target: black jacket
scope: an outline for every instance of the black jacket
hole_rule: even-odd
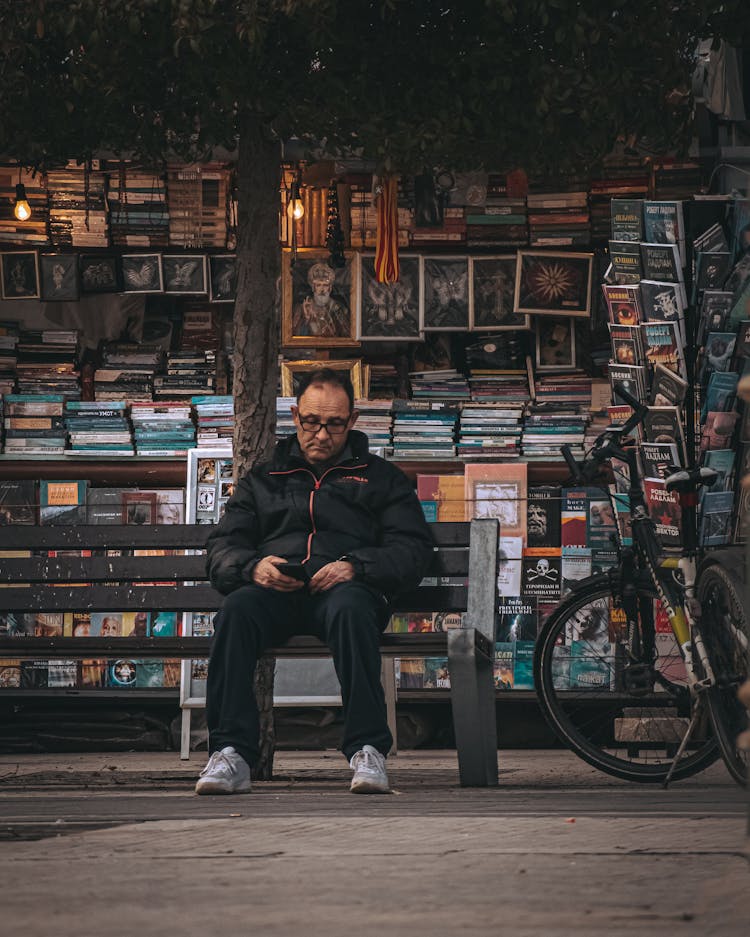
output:
[[[369,453],[367,436],[352,429],[340,462],[328,468],[318,479],[299,451],[295,436],[286,437],[277,446],[271,461],[255,467],[238,482],[234,495],[227,502],[225,514],[207,539],[207,570],[213,586],[225,595],[250,581],[253,567],[265,556],[276,555],[294,562],[303,562],[311,575],[328,563],[345,555],[353,558],[357,578],[389,597],[418,585],[426,572],[434,542],[411,482],[395,465]]]

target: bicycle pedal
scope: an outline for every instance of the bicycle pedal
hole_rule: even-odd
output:
[[[623,686],[626,692],[634,696],[647,695],[653,691],[655,679],[653,669],[650,665],[643,663],[636,663],[630,665],[623,670]]]

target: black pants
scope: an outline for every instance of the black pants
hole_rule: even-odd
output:
[[[315,635],[326,643],[331,650],[342,693],[344,728],[341,750],[348,759],[367,743],[386,755],[392,745],[392,737],[387,724],[386,705],[380,677],[379,638],[389,619],[390,611],[383,597],[362,584],[351,580],[312,596],[305,590],[285,593],[250,584],[228,595],[215,619],[207,685],[207,718],[210,753],[232,745],[251,766],[257,761],[259,754],[259,720],[253,685],[256,662],[266,648],[284,644],[292,635]]]

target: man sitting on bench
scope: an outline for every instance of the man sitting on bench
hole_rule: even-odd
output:
[[[253,686],[256,662],[266,648],[283,644],[292,635],[316,635],[331,649],[341,689],[344,715],[342,750],[354,772],[350,790],[356,793],[384,793],[390,790],[384,760],[392,744],[381,683],[379,638],[390,617],[389,597],[418,585],[426,572],[434,543],[412,484],[395,465],[369,453],[367,437],[352,428],[357,418],[351,381],[346,373],[324,368],[304,375],[292,412],[297,432],[278,443],[271,461],[255,467],[239,482],[222,519],[207,540],[208,572],[213,586],[227,597],[216,617],[207,681],[207,715],[210,758],[196,785],[197,794],[231,794],[251,791],[251,767],[259,757],[259,721]]]

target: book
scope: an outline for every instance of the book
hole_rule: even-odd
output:
[[[590,548],[572,547],[565,547],[562,551],[561,569],[562,573],[562,592],[563,596],[573,588],[574,584],[592,575],[592,552]]]
[[[602,501],[602,490],[593,486],[579,486],[562,489],[561,516],[561,544],[563,548],[570,547],[586,548],[590,546],[589,539],[589,522],[590,504]]]
[[[602,288],[608,310],[608,318],[611,323],[625,325],[637,325],[641,320],[641,305],[640,288],[638,284],[622,285],[613,285],[603,284]]]
[[[37,505],[38,500],[36,479],[9,479],[0,481],[0,525],[17,524],[32,525],[36,523]]]
[[[643,272],[641,252],[638,242],[609,240],[609,252],[614,282],[619,285],[628,284],[637,284],[642,278]]]
[[[681,467],[681,461],[677,446],[674,442],[662,443],[645,441],[640,444],[639,449],[641,460],[642,473],[644,477],[664,479],[677,468]]]
[[[499,546],[497,584],[498,596],[518,596],[521,592],[521,581],[523,540],[522,536],[504,536],[500,533]]]
[[[636,326],[617,325],[609,323],[610,340],[612,349],[612,360],[619,365],[641,366],[644,362],[641,340],[640,328]]]
[[[493,678],[496,689],[508,690],[512,690],[514,685],[513,677],[514,673],[514,660],[515,642],[496,642],[493,666]]]
[[[562,577],[561,572],[561,549],[553,547],[526,547],[523,551],[523,559],[521,593],[523,597],[535,598],[542,602],[558,602],[561,596]]]
[[[685,227],[682,202],[677,200],[673,201],[667,201],[645,200],[643,204],[643,241],[653,243],[674,245],[679,249],[681,266],[685,265]]]
[[[570,688],[579,691],[590,690],[594,691],[609,690],[614,686],[615,674],[615,661],[613,648],[608,644],[600,648],[593,648],[589,641],[583,640],[576,640],[571,643],[569,668],[570,680]]]
[[[678,332],[676,322],[659,322],[645,321],[641,326],[645,359],[647,363],[653,367],[659,364],[686,379],[686,369],[681,336]]]
[[[42,479],[39,483],[39,496],[40,500],[39,521],[40,525],[53,525],[86,524],[86,498],[88,487],[88,480],[50,480]]]
[[[513,682],[513,690],[527,689],[534,689],[533,672],[534,641],[519,640],[515,642],[514,655]]]
[[[701,499],[701,515],[699,533],[699,543],[704,546],[718,546],[727,544],[731,541],[732,525],[732,514],[734,495],[733,491],[703,491]]]
[[[709,332],[705,339],[703,365],[704,373],[712,371],[730,371],[737,337],[736,332]]]
[[[669,406],[681,408],[684,403],[688,387],[687,381],[680,375],[658,362],[654,367],[649,401],[652,406]]]
[[[695,257],[695,269],[692,299],[693,303],[699,302],[705,290],[721,290],[729,272],[731,257],[729,251],[707,251],[697,253]]]
[[[679,409],[674,406],[649,406],[643,420],[643,428],[646,441],[657,443],[675,443],[680,457],[680,464],[685,465],[685,443],[683,427]]]
[[[739,379],[739,375],[733,371],[715,371],[710,374],[704,395],[701,410],[701,422],[705,423],[709,412],[722,412],[730,410],[734,407]]]
[[[542,546],[551,546],[556,547],[561,545],[561,487],[552,485],[529,487],[527,494],[527,543],[529,547]]]
[[[527,463],[466,463],[464,472],[465,496],[469,518],[494,517],[500,519],[500,536],[520,536],[525,544],[527,533]]]
[[[498,603],[496,632],[495,637],[496,642],[528,641],[533,643],[536,639],[539,625],[538,619],[537,604],[535,598],[515,596],[501,598]]]
[[[611,227],[611,236],[614,241],[640,242],[644,239],[643,218],[643,199],[612,198],[610,205]]]
[[[125,524],[155,524],[157,516],[157,497],[155,491],[125,490],[122,494],[121,522]]]
[[[643,275],[641,279],[679,283],[683,283],[682,263],[678,247],[675,243],[650,243],[642,242],[640,245]]]
[[[719,450],[706,450],[703,454],[703,466],[710,468],[718,473],[717,478],[713,484],[709,487],[704,486],[702,490],[704,496],[707,491],[723,491],[732,489],[732,479],[734,470],[735,454],[732,449],[721,449]]]
[[[677,551],[682,547],[681,516],[681,508],[677,492],[667,490],[663,479],[644,478],[644,492],[649,514],[655,526],[657,537],[663,549]]]
[[[610,362],[607,367],[607,371],[611,387],[612,400],[615,405],[626,403],[619,396],[616,389],[617,385],[622,385],[625,391],[641,402],[645,402],[646,396],[646,388],[645,367],[638,365],[623,365]]]
[[[738,416],[737,411],[708,411],[701,433],[700,448],[702,452],[711,449],[717,450],[731,447]]]

